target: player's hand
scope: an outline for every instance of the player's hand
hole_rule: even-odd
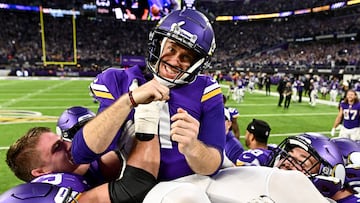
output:
[[[153,101],[165,101],[169,99],[169,88],[159,83],[157,80],[153,79],[137,88],[132,91],[132,95],[133,99],[136,104],[145,104],[149,103]]]
[[[181,153],[185,155],[195,153],[196,148],[198,140],[199,127],[200,125],[199,121],[194,118],[183,109],[179,108],[177,112],[178,113],[173,116],[172,116],[171,120],[174,121],[171,126],[171,128],[170,135],[172,140],[178,142],[178,148]]]
[[[331,132],[331,136],[334,137],[335,135],[335,128],[332,128]]]
[[[148,104],[141,104],[137,107],[135,109],[134,119],[135,125],[135,134],[138,139],[144,141],[151,140],[154,136],[158,134],[158,127],[160,115],[160,111],[164,103],[165,102],[159,101],[154,101]]]

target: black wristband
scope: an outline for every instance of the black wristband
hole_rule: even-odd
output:
[[[154,138],[154,134],[142,133],[140,133],[136,132],[135,135],[138,140],[143,141],[149,141],[153,139]]]

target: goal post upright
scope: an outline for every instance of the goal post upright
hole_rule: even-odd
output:
[[[74,61],[74,65],[78,64],[77,63],[77,50],[76,41],[77,43],[76,34],[76,14],[74,9],[72,10],[73,12],[72,18],[73,36],[73,45]]]
[[[46,40],[45,30],[44,15],[44,11],[42,6],[39,6],[40,20],[41,34],[42,54],[43,54],[42,59],[44,65],[77,65],[77,54],[76,35],[76,13],[74,9],[72,11],[72,38],[73,44],[72,42],[73,54],[73,61],[47,61],[46,54],[47,54],[46,47],[46,43],[45,38]],[[51,8],[50,11],[51,13]]]
[[[48,65],[46,63],[46,51],[45,34],[44,24],[43,15],[43,9],[41,5],[39,8],[40,18],[41,34],[42,51],[43,56],[42,57],[42,58],[44,65]]]

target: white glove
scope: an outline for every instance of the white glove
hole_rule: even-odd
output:
[[[164,103],[165,102],[159,101],[155,101],[148,104],[139,104],[135,109],[134,119],[135,125],[135,134],[138,139],[144,141],[150,140],[155,136],[153,135],[158,134],[158,126],[160,115],[160,111]]]
[[[335,128],[332,128],[331,132],[331,136],[334,137],[335,135]]]

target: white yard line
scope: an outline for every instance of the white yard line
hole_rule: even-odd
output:
[[[94,77],[56,77],[58,76],[50,77],[52,76],[42,77],[41,76],[39,77],[33,76],[29,77],[25,77],[7,76],[0,76],[0,80],[9,80],[9,81],[13,80],[17,81],[15,80],[90,80],[88,81],[94,80]]]
[[[271,134],[270,137],[285,137],[289,136],[298,135],[302,133],[306,133],[304,132],[298,132],[296,133],[291,133],[277,134]],[[327,132],[314,132],[312,133],[326,134],[330,134],[330,131],[325,131]]]
[[[43,106],[45,107],[37,106],[28,106],[20,107],[22,106],[18,106],[14,107],[7,107],[6,110],[10,110],[27,109],[65,109],[69,107],[70,106]],[[96,105],[92,105],[94,106],[85,106],[88,108],[94,108],[96,109],[100,106]],[[1,110],[0,112],[1,114]]]
[[[63,83],[56,84],[52,86],[50,86],[44,89],[40,89],[34,92],[26,94],[25,95],[21,97],[16,99],[12,99],[7,102],[2,103],[0,104],[0,108],[2,108],[10,106],[14,104],[15,103],[23,101],[31,97],[33,97],[42,94],[44,92],[51,91],[53,89],[57,88],[61,86],[63,86],[72,81],[70,81],[70,80]]]

